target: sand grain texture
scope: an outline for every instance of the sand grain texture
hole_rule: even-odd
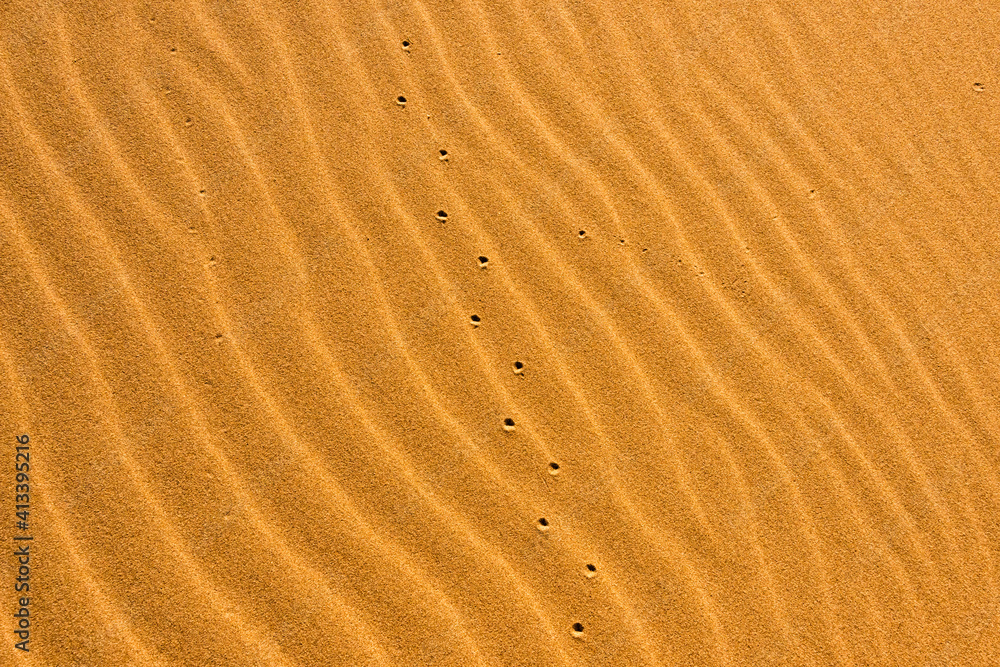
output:
[[[987,665],[999,664],[1000,356],[1000,206],[998,202],[1000,5],[980,3],[671,2],[201,1],[6,3],[0,10],[0,412],[3,553],[14,543],[14,436],[31,434],[32,651],[14,649],[16,560],[4,556],[1,664],[49,666]]]

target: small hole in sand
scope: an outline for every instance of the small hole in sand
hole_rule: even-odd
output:
[[[206,195],[206,191],[207,190],[203,189],[199,191],[199,195],[204,196]]]
[[[581,623],[577,622],[572,625],[572,631],[575,636],[580,636],[583,632],[584,628]]]
[[[597,569],[595,565],[591,564],[587,564],[586,567],[587,571],[586,576],[589,578],[596,576],[596,571]]]
[[[445,211],[441,210],[439,210],[435,215],[437,219],[441,221],[445,221],[447,219],[448,215]]]
[[[176,53],[177,51],[176,47],[171,47],[170,52],[172,53]]]
[[[407,100],[404,96],[398,96],[396,99],[397,104],[402,106],[406,104]]]
[[[620,244],[623,245],[624,245],[626,241],[624,240],[626,239],[620,239]]]
[[[477,326],[480,324],[481,320],[480,316],[479,316],[475,314],[471,315],[470,320],[473,326]]]
[[[514,372],[516,373],[520,373],[524,368],[524,363],[520,361],[515,361],[513,365],[514,367]]]
[[[580,238],[584,238],[586,236],[586,232],[585,230],[581,230],[577,233]]]
[[[983,84],[979,83],[974,83],[973,86],[974,90],[978,92],[982,92],[985,90],[985,86]]]
[[[403,40],[402,42],[402,46],[404,49],[408,49],[410,47],[411,43],[407,40]]]
[[[547,519],[543,517],[538,520],[539,525],[543,527],[548,527],[549,523]]]
[[[555,462],[550,462],[549,466],[550,472],[550,474],[557,474],[560,468],[559,464]]]
[[[487,268],[489,259],[487,257],[483,256],[479,256],[478,259],[479,266],[484,269]]]
[[[505,418],[503,424],[503,428],[505,431],[512,432],[515,430],[515,424],[513,419],[509,418]]]
[[[439,154],[442,158],[447,157],[448,153],[447,150],[441,149],[440,151],[439,149]]]

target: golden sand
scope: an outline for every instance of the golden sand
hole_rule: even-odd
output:
[[[1000,448],[1000,252],[999,4],[986,2],[637,2],[545,0],[262,1],[15,2],[0,7],[0,438],[2,666],[315,666],[1000,665]],[[17,436],[30,441],[30,520],[15,518]],[[15,591],[22,545],[30,544],[30,601]],[[15,632],[29,613],[27,651]]]

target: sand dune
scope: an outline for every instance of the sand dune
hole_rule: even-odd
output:
[[[1000,7],[982,3],[669,2],[248,2],[156,1],[10,3],[0,10],[0,417],[4,442],[4,628],[0,664],[49,666],[366,665],[1000,665],[1000,536],[998,187]],[[23,545],[30,544],[30,603],[15,591]],[[30,436],[30,476],[16,480],[18,435]],[[30,521],[17,524],[14,487],[30,484]],[[30,643],[18,636],[20,607],[30,610]]]

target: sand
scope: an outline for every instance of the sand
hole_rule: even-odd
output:
[[[1000,665],[1000,480],[999,203],[1000,4],[981,2],[894,3],[755,0],[748,3],[480,0],[17,2],[0,7],[0,391],[3,665],[73,666]],[[14,518],[18,436],[27,436],[30,520]],[[23,545],[30,545],[30,600],[16,591]],[[14,633],[28,614],[28,645]]]

